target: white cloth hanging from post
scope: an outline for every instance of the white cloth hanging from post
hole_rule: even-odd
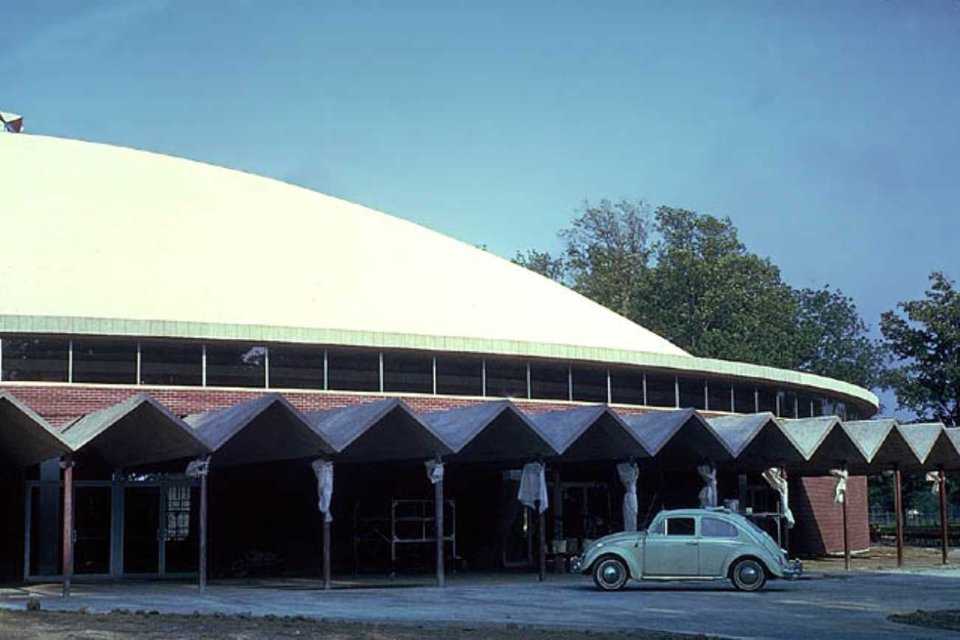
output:
[[[699,493],[699,499],[701,507],[716,507],[718,503],[717,482],[717,471],[713,464],[708,462],[697,467],[697,471],[704,482],[704,486]]]
[[[431,484],[435,485],[443,480],[444,476],[444,463],[438,460],[427,460],[425,464],[428,478]]]
[[[334,476],[333,471],[333,462],[321,459],[317,459],[311,465],[317,479],[318,499],[318,508],[324,515],[325,522],[332,522],[333,518],[330,509],[332,500]]]
[[[211,457],[207,456],[193,460],[189,463],[185,472],[185,476],[192,478],[200,478],[209,474],[210,458]]]
[[[778,492],[780,499],[780,512],[786,523],[787,528],[793,528],[795,523],[795,519],[789,506],[789,489],[788,482],[779,468],[773,467],[763,472],[762,476],[771,488]]]
[[[541,513],[547,510],[548,502],[547,487],[545,477],[545,466],[541,463],[529,463],[524,465],[521,475],[520,485],[518,493],[518,500],[526,506],[532,509],[536,509],[539,501],[539,510]]]
[[[637,531],[637,526],[638,506],[637,487],[637,483],[639,475],[639,466],[635,463],[619,463],[617,467],[618,476],[624,487],[625,491],[622,508],[623,512],[624,531]]]
[[[836,478],[835,493],[834,499],[835,503],[841,504],[845,502],[845,497],[847,489],[847,481],[849,477],[849,472],[845,469],[830,469],[830,475]]]
[[[939,494],[940,488],[941,477],[939,471],[931,471],[926,474],[925,479],[930,485],[931,492],[935,494]]]

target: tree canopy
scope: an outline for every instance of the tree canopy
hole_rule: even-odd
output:
[[[929,276],[930,285],[923,299],[902,302],[897,305],[898,311],[889,311],[882,314],[880,326],[886,345],[895,361],[885,380],[896,393],[900,407],[912,410],[922,419],[940,420],[949,426],[960,426],[960,294],[955,287],[955,283],[943,273],[935,272]]]
[[[868,328],[859,315],[853,300],[828,286],[815,290],[794,288],[783,281],[779,268],[771,261],[747,250],[731,220],[662,205],[654,210],[644,202],[602,200],[595,204],[585,203],[570,227],[559,232],[562,248],[557,256],[538,250],[516,255],[516,262],[564,284],[653,331],[695,355],[810,371],[869,387],[877,384],[883,363],[882,352],[868,334]]]

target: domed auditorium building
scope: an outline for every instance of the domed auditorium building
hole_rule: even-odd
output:
[[[639,524],[661,508],[697,504],[703,464],[715,469],[719,501],[750,512],[764,526],[781,527],[783,506],[760,474],[769,467],[786,468],[796,525],[784,540],[793,553],[835,552],[843,547],[831,468],[870,461],[849,440],[857,424],[876,429],[877,396],[850,383],[795,371],[692,356],[663,338],[548,279],[493,255],[408,221],[273,179],[154,153],[67,139],[20,134],[0,136],[0,207],[4,240],[0,266],[0,459],[5,456],[0,571],[7,578],[43,579],[61,574],[65,553],[72,555],[74,574],[171,576],[198,572],[200,480],[184,471],[191,460],[209,460],[209,571],[214,575],[314,572],[322,554],[314,461],[333,460],[337,479],[331,507],[335,570],[399,570],[429,565],[435,502],[423,462],[447,462],[443,516],[447,560],[465,569],[525,566],[532,561],[533,515],[515,500],[522,467],[531,461],[546,464],[548,553],[559,557],[589,540],[624,526],[617,464],[636,463]],[[847,495],[850,547],[869,546],[865,478],[851,477]],[[73,500],[61,495],[67,481]]]

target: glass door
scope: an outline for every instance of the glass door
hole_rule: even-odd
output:
[[[199,524],[199,488],[186,483],[177,483],[165,485],[164,524],[164,573],[173,574],[196,573],[198,566],[199,542],[198,528]]]
[[[75,530],[74,569],[75,574],[110,574],[111,529],[111,501],[112,491],[110,486],[78,486],[75,490],[74,526]]]
[[[160,538],[161,489],[157,486],[127,486],[124,490],[124,506],[123,565],[125,574],[160,574]]]

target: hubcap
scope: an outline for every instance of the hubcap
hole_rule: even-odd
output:
[[[621,574],[619,567],[614,563],[611,562],[604,565],[601,570],[602,579],[609,584],[615,584],[620,580]]]
[[[742,583],[749,585],[755,584],[759,578],[759,572],[757,568],[751,564],[748,564],[740,568],[739,577]]]

